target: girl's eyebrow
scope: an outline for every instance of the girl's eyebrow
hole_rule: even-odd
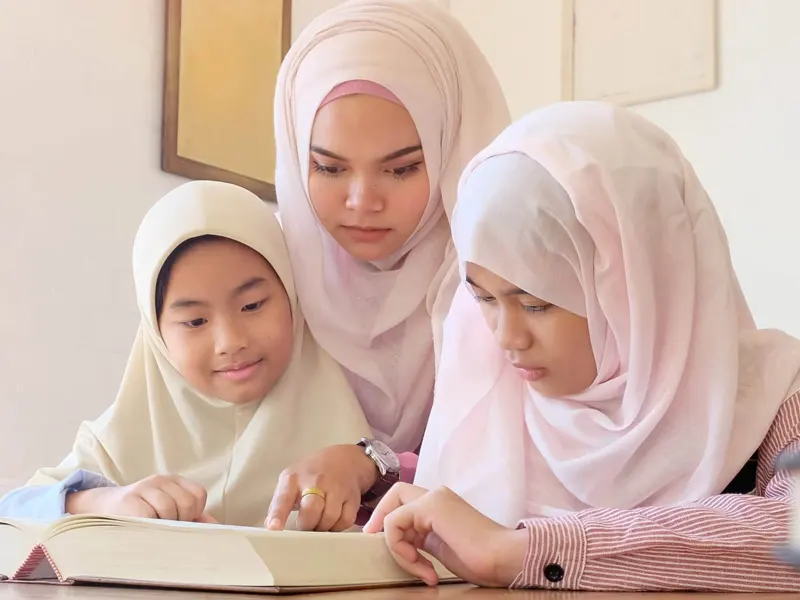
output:
[[[232,294],[233,298],[261,285],[268,283],[266,278],[258,276],[249,279],[235,288]],[[169,304],[169,309],[181,309],[204,306],[208,306],[207,302],[195,299],[187,298],[180,298]]]
[[[234,297],[244,293],[252,289],[260,286],[267,283],[267,279],[263,277],[257,276],[249,279],[237,287],[232,294]]]
[[[191,299],[179,299],[169,304],[169,309],[179,309],[195,307],[207,305],[207,303],[199,300]]]
[[[384,156],[380,160],[380,162],[387,162],[413,153],[422,150],[422,145],[411,145],[392,152]],[[319,146],[311,145],[310,150],[315,153],[340,161],[347,162],[346,158],[336,153]]]

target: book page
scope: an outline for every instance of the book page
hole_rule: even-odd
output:
[[[418,583],[418,579],[400,568],[391,555],[382,534],[347,533],[286,532],[280,533],[276,532],[271,535],[250,535],[250,542],[271,570],[277,586],[281,588],[303,587],[354,586],[375,586],[405,583]],[[431,558],[442,580],[455,579],[455,577]]]
[[[265,587],[274,585],[272,575],[245,537],[232,532],[195,530],[185,527],[163,528],[141,527],[134,523],[108,522],[93,526],[73,528],[55,535],[45,545],[64,579],[97,581],[108,580],[123,582],[192,587],[234,587],[238,586]]]
[[[35,519],[14,519],[0,518],[0,526],[9,526],[21,530],[28,531],[35,535],[40,535],[53,523],[50,521]]]
[[[249,533],[256,531],[268,531],[264,528],[259,528],[219,524],[173,521],[144,518],[89,514],[72,515],[51,523],[43,522],[33,522],[41,531],[45,531],[42,539],[48,539],[74,529],[99,526],[133,526],[150,529],[189,530],[240,532]],[[287,520],[285,531],[299,531],[297,524],[297,512],[293,511]],[[348,533],[361,532],[361,527],[355,526],[345,531]]]
[[[79,579],[137,581],[168,585],[211,587],[348,587],[416,583],[417,579],[400,569],[389,552],[382,534],[273,531],[263,528],[97,516],[64,519],[45,544],[64,577]],[[456,578],[437,564],[443,580]]]

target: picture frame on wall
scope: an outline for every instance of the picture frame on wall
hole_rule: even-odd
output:
[[[291,42],[291,0],[166,0],[166,17],[161,170],[192,179],[218,180],[235,184],[250,190],[266,201],[274,202],[275,148],[273,118],[273,103],[278,71]]]
[[[600,100],[629,106],[711,91],[718,86],[718,0],[571,0],[564,0],[571,12],[571,20],[565,41],[568,47],[567,56],[565,97],[575,100]]]

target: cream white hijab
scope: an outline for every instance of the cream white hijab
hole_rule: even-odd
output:
[[[277,143],[276,189],[302,309],[317,341],[345,368],[375,435],[398,451],[416,450],[421,440],[432,400],[435,365],[434,339],[458,283],[447,218],[454,207],[458,177],[469,160],[511,121],[498,81],[476,44],[455,19],[428,0],[358,0],[345,3],[319,16],[302,33],[286,56],[279,74],[275,102],[275,127]],[[355,80],[367,80],[385,87],[399,99],[411,115],[421,138],[432,194],[417,230],[396,255],[376,265],[355,260],[342,249],[318,222],[308,196],[309,150],[312,125],[321,102],[336,85]]]
[[[208,494],[208,512],[222,523],[255,526],[263,525],[279,473],[305,455],[332,444],[354,443],[370,430],[340,367],[314,343],[299,309],[282,232],[271,210],[256,196],[237,186],[216,182],[195,181],[179,186],[153,206],[142,222],[134,243],[133,262],[137,298],[142,320],[116,401],[97,421],[82,423],[72,452],[58,467],[39,470],[28,485],[51,483],[62,479],[77,468],[100,473],[119,485],[127,485],[157,473],[181,475],[206,487]],[[157,327],[154,302],[157,277],[166,259],[181,242],[203,235],[214,235],[234,240],[259,252],[272,265],[288,293],[294,318],[294,348],[290,367],[263,401],[239,406],[204,396],[189,385],[173,366]]]
[[[630,111],[598,103],[565,103],[540,110],[515,123],[473,161],[464,173],[452,229],[460,266],[476,263],[540,298],[587,318],[598,371],[597,380],[584,392],[568,398],[545,398],[528,387],[508,364],[465,286],[460,287],[447,319],[433,411],[423,445],[416,482],[426,487],[448,485],[491,518],[508,525],[529,516],[548,516],[595,507],[627,508],[687,502],[721,492],[762,442],[782,402],[799,388],[800,342],[778,331],[757,330],[732,268],[726,236],[712,204],[679,148],[664,132]]]

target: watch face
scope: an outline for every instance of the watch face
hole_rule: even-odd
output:
[[[386,444],[378,440],[372,440],[370,443],[371,449],[378,459],[391,471],[399,471],[400,467],[400,462],[395,452],[390,449]]]

